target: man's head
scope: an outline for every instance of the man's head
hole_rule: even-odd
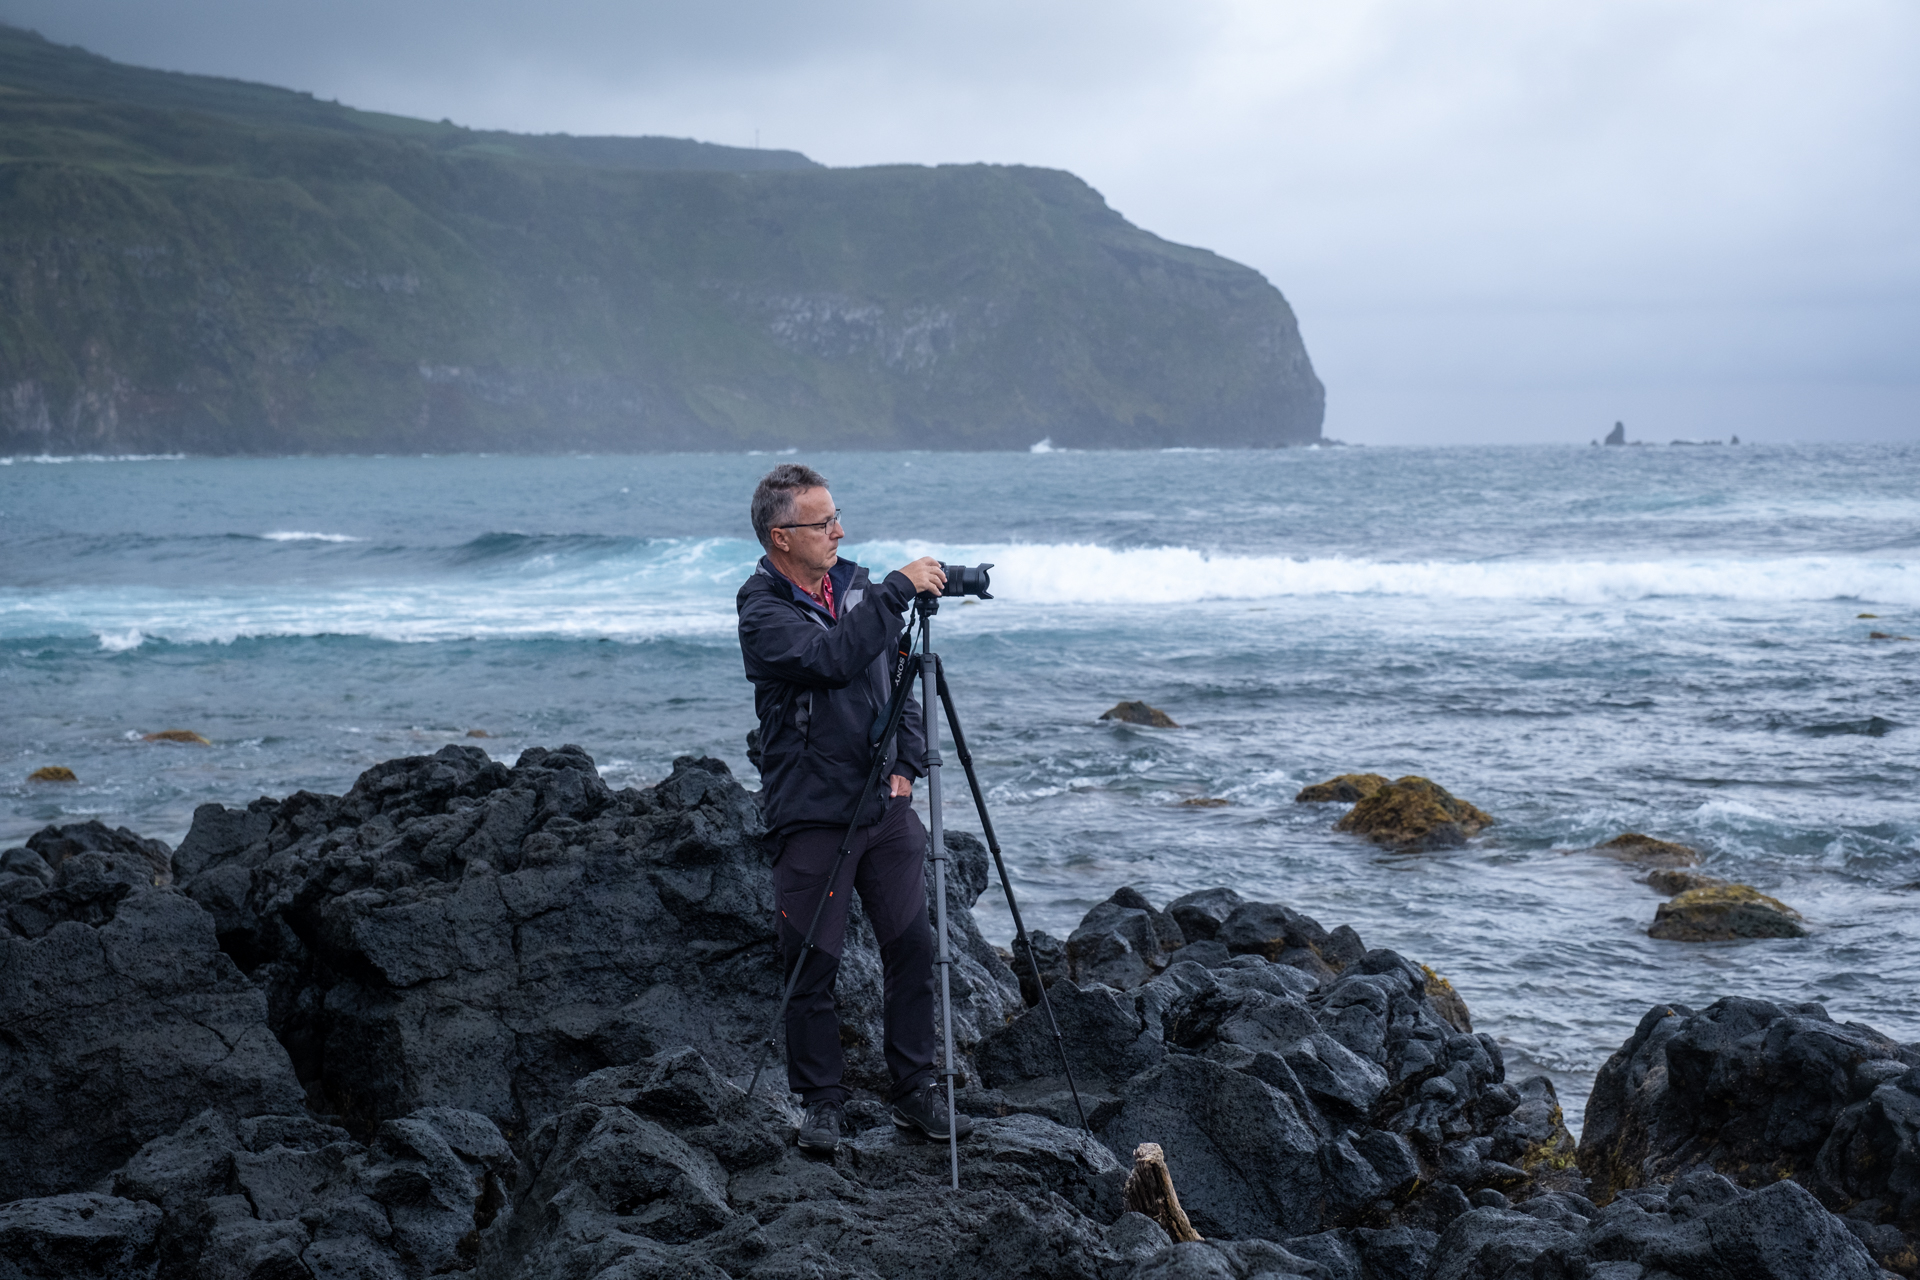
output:
[[[844,536],[825,478],[811,468],[797,464],[781,464],[768,473],[757,485],[751,504],[751,520],[759,542],[782,571],[801,580],[816,580],[837,562],[837,547]]]

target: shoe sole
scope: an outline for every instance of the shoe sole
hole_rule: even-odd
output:
[[[796,1140],[796,1144],[800,1150],[815,1154],[830,1154],[836,1151],[840,1140],[835,1139],[824,1142],[816,1140],[811,1141],[803,1137]]]

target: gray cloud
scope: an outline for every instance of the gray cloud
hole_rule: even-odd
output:
[[[1573,0],[1423,0],[975,3],[857,0],[810,4],[338,0],[323,6],[263,0],[0,0],[5,19],[127,61],[283,83],[369,108],[527,131],[662,133],[797,148],[831,164],[992,160],[1060,166],[1082,174],[1133,220],[1169,238],[1207,246],[1261,269],[1290,295],[1330,392],[1329,434],[1360,440],[1584,439],[1623,415],[1649,437],[1725,434],[1779,438],[1920,437],[1920,77],[1920,10],[1904,0]]]

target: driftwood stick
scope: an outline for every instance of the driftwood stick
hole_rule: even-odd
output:
[[[1155,1143],[1141,1143],[1134,1152],[1135,1163],[1125,1183],[1124,1196],[1126,1207],[1157,1221],[1175,1243],[1199,1241],[1204,1239],[1193,1227],[1181,1206],[1161,1147]]]

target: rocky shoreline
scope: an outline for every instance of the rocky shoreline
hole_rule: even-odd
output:
[[[946,1150],[897,1133],[869,1091],[850,1108],[859,1132],[828,1161],[799,1153],[786,1100],[741,1091],[778,994],[764,834],[754,800],[717,760],[685,758],[655,787],[611,791],[581,749],[528,750],[512,769],[461,746],[369,769],[347,794],[202,806],[178,849],[94,823],[44,831],[0,861],[0,1277],[412,1277],[462,1272],[534,1280],[918,1276],[1401,1280],[1920,1276],[1920,1050],[1803,1007],[1729,998],[1703,1010],[1656,1006],[1599,1075],[1577,1147],[1545,1077],[1509,1080],[1499,1046],[1442,976],[1355,933],[1222,888],[1201,888],[1161,907],[1123,886],[1064,941],[1035,939],[1093,1132],[1080,1131],[1052,1038],[1028,1007],[1038,994],[978,932],[969,909],[989,883],[986,851],[964,832],[950,835],[962,1108],[979,1119],[956,1195],[945,1188]],[[857,909],[839,982],[851,1084],[881,1087],[879,956]],[[1198,1239],[1174,1243],[1163,1222],[1128,1209],[1127,1168],[1152,1143]]]

